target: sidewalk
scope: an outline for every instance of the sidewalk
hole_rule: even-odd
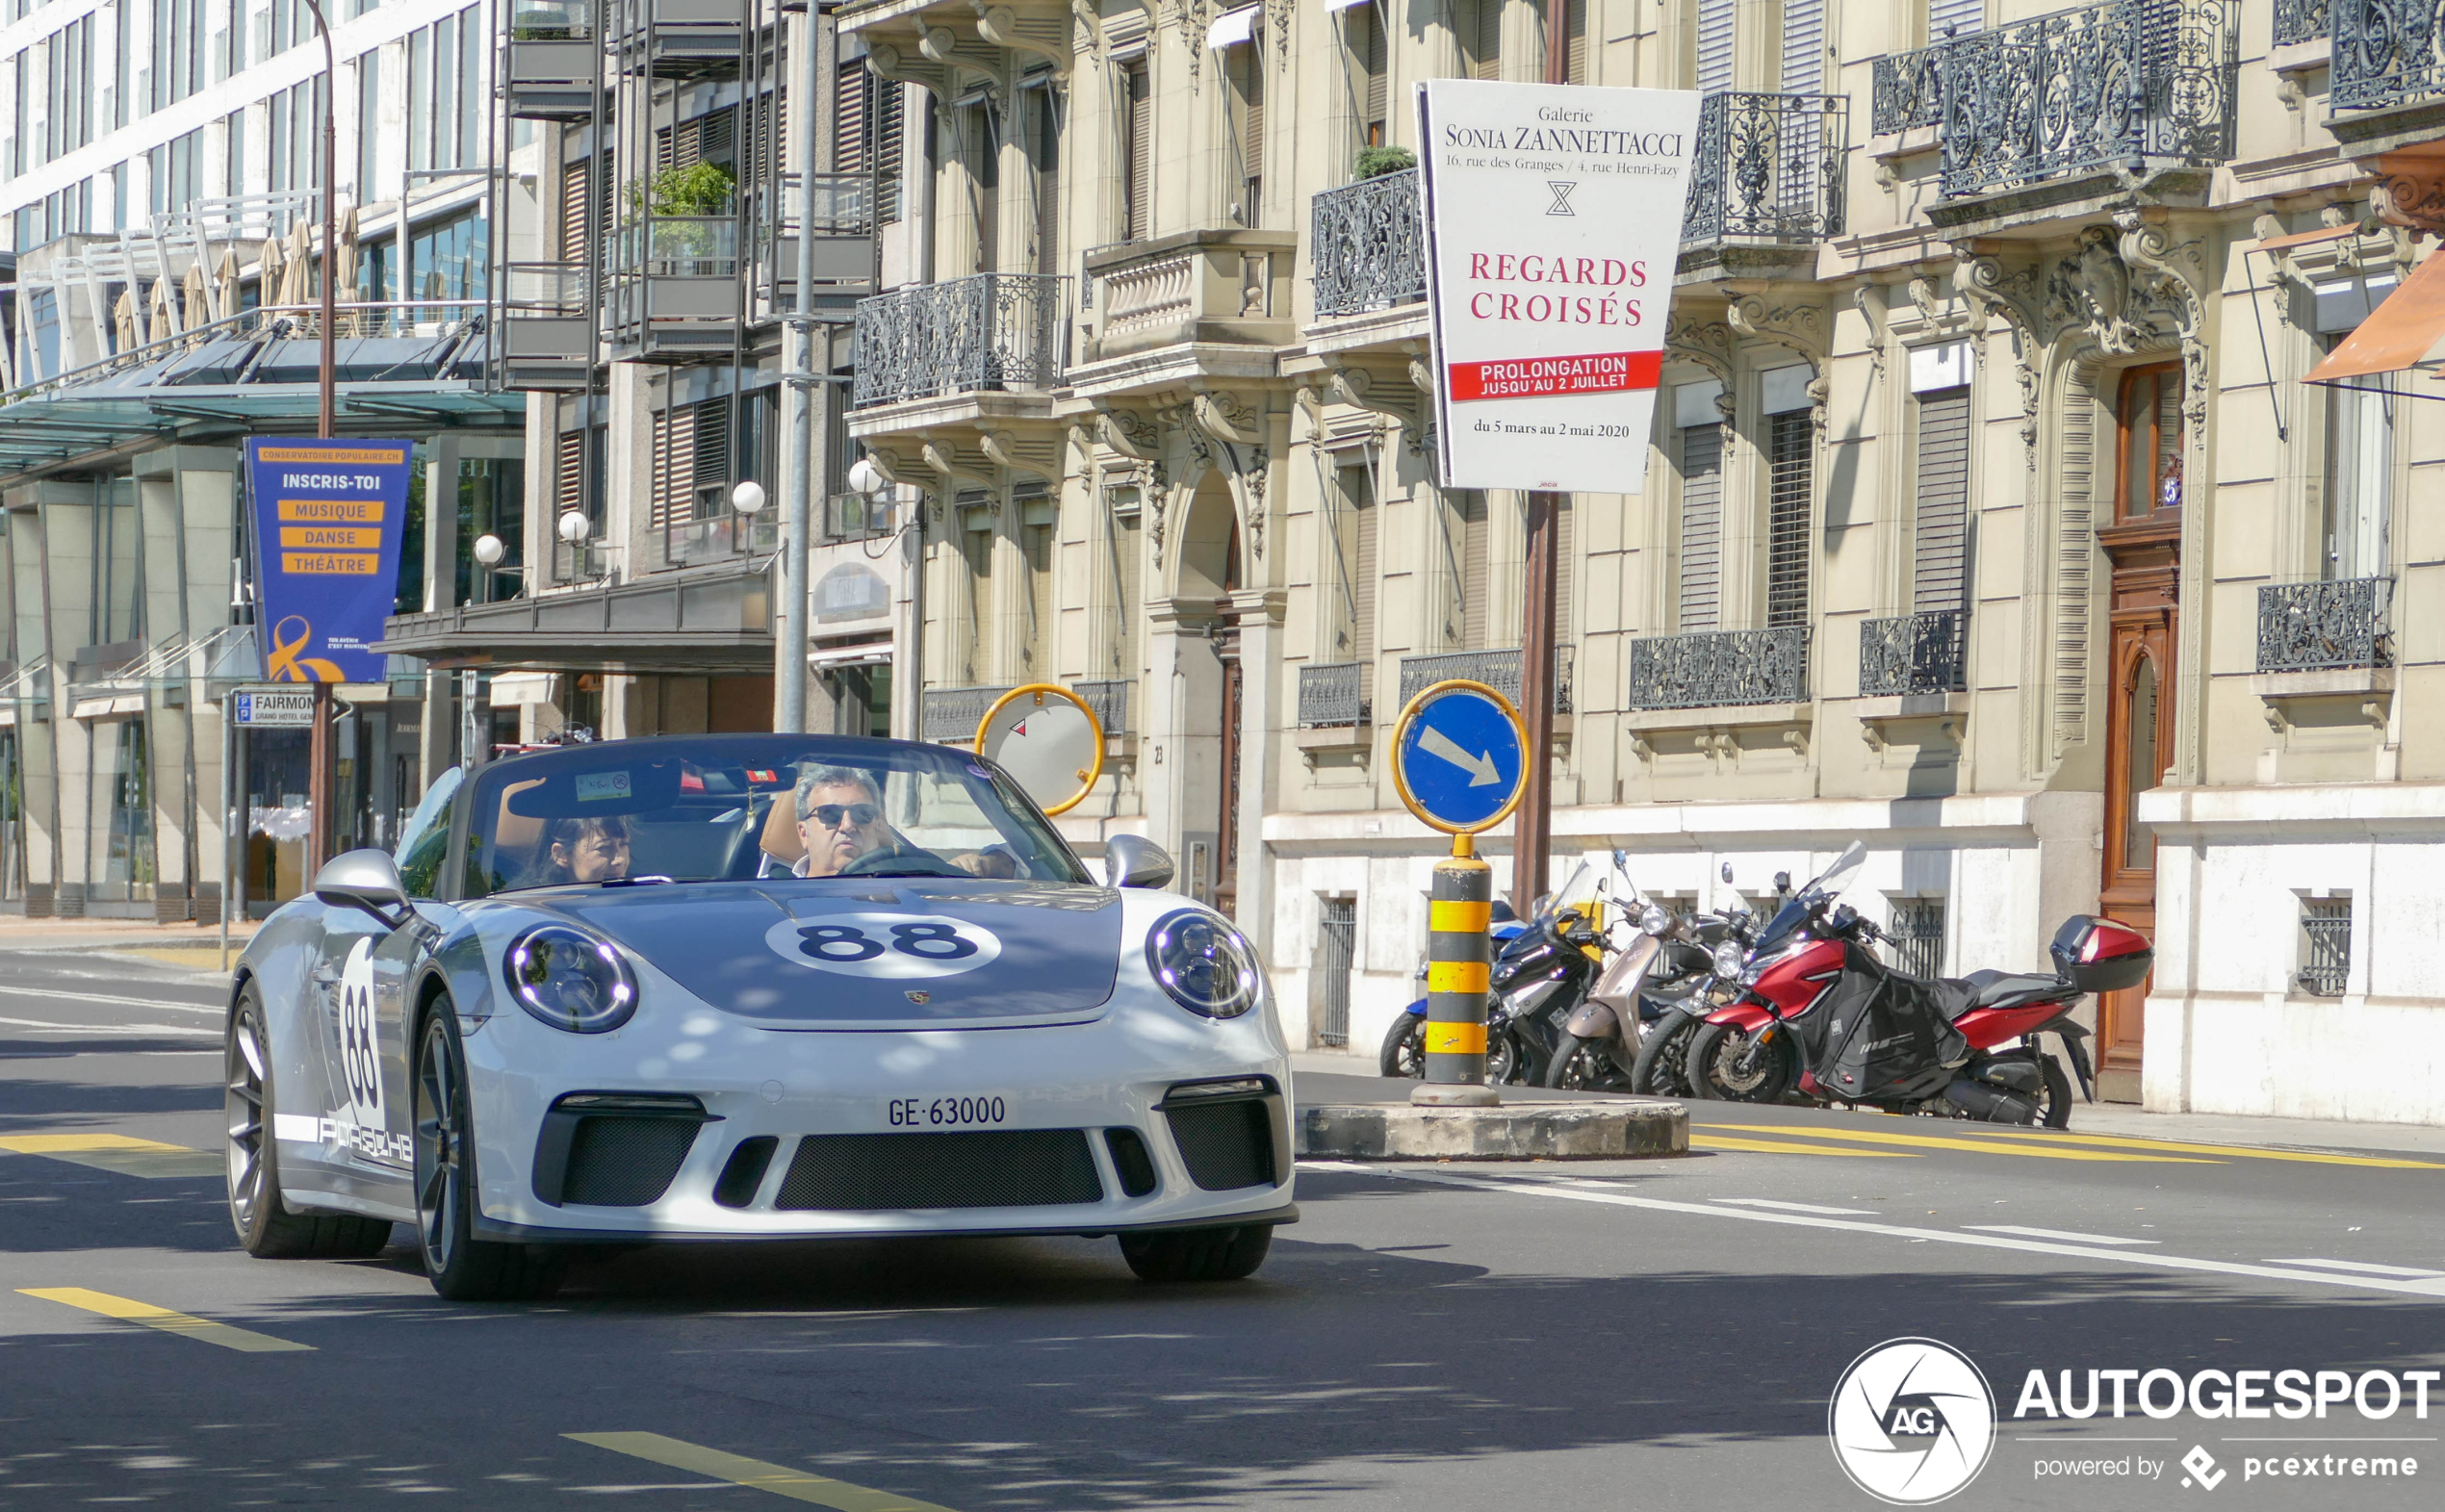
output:
[[[2072,1133],[2201,1143],[2217,1143],[2259,1147],[2390,1153],[2445,1154],[2445,1125],[2421,1125],[2229,1115],[2156,1113],[2132,1105],[2098,1102],[2076,1104],[2072,1119]],[[1373,1056],[1328,1052],[1298,1052],[1291,1058],[1295,1073],[1337,1077],[1373,1076]],[[1689,1103],[1694,1114],[1716,1104]],[[1506,1100],[1515,1091],[1506,1088]]]
[[[16,914],[0,914],[0,953],[48,951],[89,951],[131,954],[189,970],[219,971],[219,925],[155,925],[137,918],[29,918]],[[231,921],[228,931],[233,960],[258,927],[255,921]]]

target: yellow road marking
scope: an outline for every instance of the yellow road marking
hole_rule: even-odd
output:
[[[2166,1140],[2143,1138],[1979,1129],[1976,1137],[2038,1140],[2054,1143],[2067,1142],[2123,1148],[2173,1151],[2224,1157],[2376,1167],[2445,1169],[2445,1164],[2413,1160]]]
[[[841,1512],[950,1512],[936,1504],[855,1485],[810,1473],[726,1452],[650,1432],[571,1433],[564,1437],[592,1446]]]
[[[243,1352],[312,1351],[314,1347],[99,1292],[71,1288],[17,1289],[26,1295],[186,1336]]]
[[[1691,1148],[1699,1148],[1818,1156],[1845,1156],[1855,1158],[1918,1158],[1906,1152],[1878,1150],[1853,1150],[1705,1134],[1693,1129],[1689,1138]]]
[[[2156,1156],[2093,1150],[2028,1146],[1965,1139],[1892,1134],[1863,1130],[1840,1130],[1783,1125],[1748,1125],[1727,1124],[1707,1127],[1789,1137],[1838,1140],[1935,1149],[1954,1149],[1981,1153],[2092,1162],[2137,1163],[2218,1164],[2222,1162],[2173,1156]]]
[[[225,1156],[172,1144],[108,1133],[0,1136],[0,1150],[44,1157],[133,1176],[148,1178],[192,1178],[222,1174],[226,1167]]]

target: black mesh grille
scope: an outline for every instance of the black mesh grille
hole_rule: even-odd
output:
[[[777,1209],[860,1211],[915,1208],[978,1208],[1068,1205],[1101,1201],[1103,1192],[1085,1131],[1072,1129],[898,1135],[810,1136],[800,1140],[775,1205]]]
[[[697,1137],[699,1124],[684,1119],[591,1116],[580,1120],[573,1138],[562,1196],[565,1203],[606,1206],[640,1206],[658,1200],[666,1192]]]
[[[1254,1099],[1177,1106],[1167,1111],[1174,1140],[1195,1184],[1202,1190],[1219,1192],[1276,1182],[1268,1105]]]

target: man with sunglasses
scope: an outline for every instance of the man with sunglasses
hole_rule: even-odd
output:
[[[792,866],[792,875],[817,878],[836,875],[862,856],[895,845],[890,828],[884,819],[884,797],[871,777],[862,770],[840,766],[820,766],[808,771],[795,787],[794,800],[797,827],[806,854]]]

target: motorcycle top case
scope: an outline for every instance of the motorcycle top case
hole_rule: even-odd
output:
[[[1950,1067],[1968,1059],[1969,1043],[1949,1020],[1960,1008],[1957,987],[1892,972],[1861,943],[1846,943],[1843,970],[1833,987],[1800,1025],[1812,1075],[1828,1093],[1844,1100],[1909,1099],[1932,1095],[1951,1077]]]
[[[2146,937],[2129,926],[2102,916],[2075,915],[2065,922],[2049,946],[2058,973],[2084,992],[2093,994],[2137,987],[2147,979],[2152,966],[2153,951]]]

